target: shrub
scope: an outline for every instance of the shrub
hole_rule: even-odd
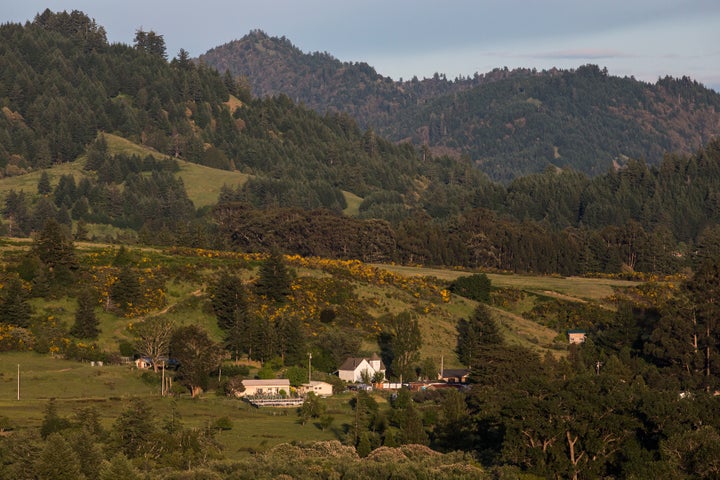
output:
[[[484,302],[488,302],[490,298],[491,281],[485,274],[474,274],[472,275],[457,278],[450,286],[450,291],[458,295],[474,300]]]
[[[233,429],[233,424],[231,419],[226,416],[222,416],[224,417],[217,418],[214,422],[212,426],[214,429],[221,430],[225,430],[225,431]]]

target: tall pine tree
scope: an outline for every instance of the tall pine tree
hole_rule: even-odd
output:
[[[284,303],[291,292],[291,275],[285,264],[281,253],[277,250],[273,249],[268,258],[262,264],[259,271],[259,277],[255,284],[256,292],[260,295],[279,303]]]
[[[77,299],[78,307],[75,316],[75,322],[70,330],[70,334],[78,338],[91,339],[97,338],[100,332],[99,327],[99,321],[95,314],[95,307],[97,304],[97,298],[92,290],[85,288],[80,293]]]

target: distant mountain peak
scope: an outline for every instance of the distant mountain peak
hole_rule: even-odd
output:
[[[344,112],[355,118],[359,125],[396,141],[408,140],[429,146],[433,152],[461,152],[494,179],[506,181],[520,175],[543,171],[550,166],[569,167],[594,175],[605,173],[624,158],[643,158],[656,165],[666,152],[691,153],[720,134],[720,94],[684,77],[677,80],[667,78],[651,84],[608,75],[607,69],[591,64],[567,71],[554,68],[547,70],[498,68],[488,73],[450,80],[440,73],[428,78],[396,82],[379,74],[367,63],[342,62],[328,53],[304,53],[285,37],[273,37],[255,29],[240,40],[216,48],[199,57],[206,64],[234,75],[246,77],[254,95],[262,97],[283,94],[320,112]]]

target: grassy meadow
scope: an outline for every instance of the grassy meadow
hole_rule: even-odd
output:
[[[211,425],[220,418],[227,417],[232,423],[232,429],[217,432],[229,458],[236,458],[283,442],[340,439],[353,417],[349,402],[351,393],[326,399],[327,413],[335,417],[331,427],[325,431],[313,424],[299,425],[296,409],[255,408],[239,400],[219,395],[212,389],[195,399],[184,393],[171,398],[159,396],[159,379],[152,373],[138,370],[132,365],[105,365],[101,367],[32,352],[0,352],[0,413],[17,429],[39,427],[48,399],[55,398],[61,416],[71,417],[80,407],[95,406],[105,426],[110,427],[117,416],[135,399],[142,398],[149,403],[160,424],[174,412],[186,426],[197,427]],[[373,318],[410,309],[418,315],[423,339],[421,358],[431,357],[438,365],[442,357],[446,368],[459,367],[455,354],[457,320],[472,313],[476,302],[454,295],[445,298],[441,292],[452,280],[465,273],[458,270],[366,264],[289,256],[285,260],[299,278],[322,279],[339,274],[350,283],[357,300]],[[148,312],[145,316],[164,316],[179,324],[200,324],[217,342],[223,338],[208,303],[208,287],[220,269],[231,267],[249,284],[257,277],[258,262],[243,254],[186,249],[131,248],[130,253],[138,265],[149,268],[161,268],[166,272],[165,301],[162,308]],[[529,347],[542,354],[564,355],[566,351],[560,333],[522,317],[539,299],[548,297],[580,302],[601,302],[617,288],[637,283],[615,280],[490,274],[493,288],[513,287],[526,293],[522,300],[506,308],[490,307],[506,340]],[[120,343],[132,340],[130,325],[144,318],[122,318],[97,307],[96,311],[102,333],[96,343],[103,351],[118,352]],[[35,299],[31,301],[35,317],[52,317],[66,325],[72,324],[77,306],[74,298]],[[119,247],[82,242],[75,245],[82,266],[89,269],[109,264]],[[31,246],[29,241],[5,239],[0,243],[0,261],[6,264],[15,260]],[[374,335],[368,334],[363,340],[362,349],[369,352],[379,351]],[[20,400],[17,399],[17,372],[20,365]],[[387,400],[378,392],[379,403]],[[317,315],[317,310],[310,309],[308,315]]]
[[[211,425],[220,418],[227,417],[233,423],[230,430],[218,431],[216,438],[223,446],[225,454],[230,458],[239,458],[250,452],[260,451],[278,444],[296,441],[322,441],[342,438],[344,426],[351,421],[350,394],[344,394],[325,400],[327,414],[335,419],[325,432],[312,422],[301,425],[295,408],[256,408],[241,400],[217,395],[212,391],[195,400],[188,396],[160,397],[159,383],[151,379],[152,374],[129,365],[117,366],[110,365],[94,366],[86,362],[80,363],[29,352],[7,352],[0,354],[0,415],[8,418],[11,426],[17,431],[40,427],[48,400],[55,399],[59,416],[71,418],[81,409],[92,406],[98,411],[102,425],[109,429],[119,414],[135,400],[141,398],[147,402],[155,414],[156,420],[160,425],[174,414],[187,427],[198,428]],[[20,399],[17,398],[17,378],[18,364],[20,369]]]
[[[215,204],[221,189],[224,185],[230,186],[243,185],[247,180],[249,175],[234,171],[219,170],[178,159],[180,170],[176,175],[182,179],[189,198],[193,201],[194,207],[199,208]],[[7,177],[0,179],[0,196],[4,197],[10,190],[23,191],[28,195],[36,195],[38,182],[43,172],[48,174],[51,186],[56,186],[61,176],[66,175],[73,175],[76,181],[93,174],[84,170],[85,157],[81,156],[76,161],[54,165],[47,169],[28,172],[22,175]],[[110,154],[137,155],[141,157],[152,156],[159,159],[167,157],[154,150],[137,144],[116,135],[104,133]]]

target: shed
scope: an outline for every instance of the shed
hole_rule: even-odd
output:
[[[567,331],[569,344],[579,344],[583,343],[586,339],[587,334],[585,330],[579,329],[573,329]]]

